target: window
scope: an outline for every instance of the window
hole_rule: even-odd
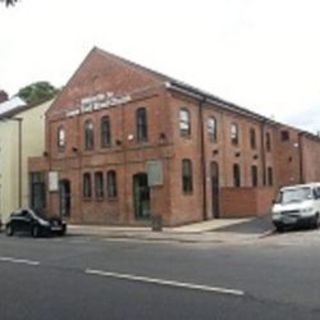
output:
[[[239,141],[239,134],[238,125],[234,123],[232,124],[231,125],[230,133],[231,135],[231,143],[235,145],[237,145]]]
[[[147,113],[145,108],[138,108],[136,112],[137,133],[137,141],[140,142],[145,142],[148,140],[148,136],[147,117]]]
[[[282,141],[286,141],[290,140],[290,138],[289,131],[285,130],[282,130],[281,133],[281,139]]]
[[[57,131],[57,146],[59,151],[63,151],[65,149],[66,141],[66,137],[65,130],[63,126],[60,126]]]
[[[113,170],[111,170],[107,172],[107,192],[108,198],[116,198],[117,196],[117,185],[116,172]]]
[[[234,187],[240,187],[241,185],[241,177],[239,164],[234,164],[233,167],[233,175],[234,183]]]
[[[111,134],[111,127],[110,120],[109,116],[103,116],[101,119],[101,124],[100,122],[101,130],[101,147],[103,148],[108,147],[110,146],[112,142],[111,139],[112,139]]]
[[[179,113],[179,117],[180,135],[183,136],[190,136],[191,134],[191,124],[190,113],[187,109],[183,108],[181,108]]]
[[[45,177],[45,173],[43,172],[32,172],[30,175],[31,193],[31,197],[30,202],[31,208],[35,210],[35,211],[39,211],[41,212],[46,206],[46,192]]]
[[[269,166],[267,170],[268,178],[268,184],[269,186],[273,186],[273,169],[270,167]]]
[[[183,159],[182,162],[182,184],[183,192],[186,193],[192,193],[193,189],[192,169],[192,164],[191,160],[187,159]]]
[[[251,171],[252,185],[253,187],[257,187],[258,185],[258,169],[256,165],[252,165],[254,166],[251,166]]]
[[[215,143],[217,140],[217,128],[216,119],[214,117],[210,117],[208,120],[208,129],[209,141],[213,143]]]
[[[87,198],[91,198],[92,194],[91,181],[91,174],[89,173],[84,173],[83,178],[83,197]]]
[[[94,147],[94,129],[93,122],[90,120],[86,120],[84,126],[85,145],[85,149],[88,150],[92,150]]]
[[[103,198],[104,194],[103,177],[103,173],[101,172],[95,172],[94,178],[95,182],[95,194],[96,198]]]
[[[267,132],[266,135],[266,148],[267,152],[270,152],[271,150],[271,137],[269,132]]]
[[[251,128],[250,131],[250,145],[252,149],[256,149],[256,133],[254,128]]]

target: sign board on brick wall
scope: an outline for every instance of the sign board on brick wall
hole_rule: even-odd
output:
[[[58,172],[54,171],[50,171],[52,172],[49,172],[48,181],[49,179],[49,191],[51,192],[58,191],[59,187],[58,182],[59,178],[58,180]]]
[[[148,181],[148,185],[151,187],[158,186],[162,186],[163,184],[163,164],[161,160],[150,160],[152,161],[147,161],[147,167]]]

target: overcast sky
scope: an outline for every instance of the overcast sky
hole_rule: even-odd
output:
[[[35,81],[46,80],[57,86],[64,85],[91,48],[95,45],[105,50],[146,66],[208,91],[222,98],[267,116],[314,131],[320,129],[320,0],[164,0],[158,1],[138,0],[22,0],[13,8],[6,8],[0,4],[0,87],[13,95],[22,87]]]

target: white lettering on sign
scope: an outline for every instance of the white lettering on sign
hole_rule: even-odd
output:
[[[97,110],[110,107],[111,106],[115,106],[126,103],[131,101],[132,99],[130,95],[116,96],[114,93],[108,92],[105,94],[101,93],[96,95],[97,96],[86,97],[81,100],[81,104],[80,108],[76,108],[72,110],[67,111],[66,113],[66,117],[73,117],[83,113],[89,113],[95,110]]]

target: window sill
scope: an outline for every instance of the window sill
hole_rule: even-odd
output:
[[[186,196],[192,196],[193,194],[193,192],[191,191],[187,192],[183,192],[183,195]]]
[[[118,197],[107,197],[107,200],[111,202],[117,202],[118,201]]]
[[[86,202],[92,201],[92,197],[83,197],[82,200]]]

